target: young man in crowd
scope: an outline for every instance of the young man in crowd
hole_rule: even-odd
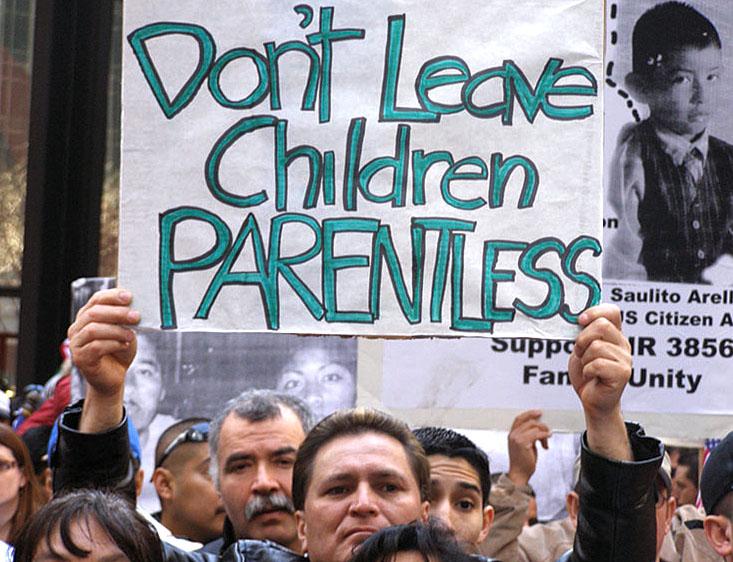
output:
[[[699,456],[696,450],[680,455],[677,467],[672,480],[673,494],[679,506],[688,505],[693,505],[697,502],[699,475]]]
[[[220,498],[214,486],[209,472],[210,460],[208,443],[209,427],[209,420],[202,418],[188,418],[172,425],[162,433],[158,440],[155,451],[155,468],[151,479],[160,501],[161,509],[154,517],[175,536],[195,542],[200,546],[221,537],[224,524],[225,512]]]
[[[312,562],[346,562],[365,539],[380,528],[427,519],[429,510],[429,467],[421,447],[404,423],[375,411],[353,410],[332,415],[310,431],[298,450],[293,467],[292,493],[298,532],[303,550]],[[583,443],[583,471],[580,484],[582,492],[574,561],[604,561],[651,560],[654,556],[654,498],[650,491],[661,458],[660,443],[623,424],[619,400],[631,373],[630,345],[620,332],[620,312],[614,307],[604,305],[587,310],[578,318],[582,328],[569,363],[570,378],[584,408],[587,431]],[[139,322],[139,314],[130,308],[132,296],[121,289],[97,293],[80,312],[70,330],[74,357],[89,386],[81,417],[63,418],[58,477],[76,481],[76,485],[107,484],[114,474],[124,473],[125,458],[111,459],[107,451],[125,446],[125,416],[122,401],[125,373],[135,353],[135,333],[127,326]],[[221,560],[304,560],[294,551],[263,541],[239,541],[224,553]],[[252,474],[252,455],[232,453],[219,471]],[[243,447],[263,448],[258,445],[263,435],[239,433],[231,436]],[[204,554],[185,554],[166,547],[168,560],[204,560]],[[629,482],[622,496],[612,483]],[[92,455],[93,449],[104,442],[105,454]],[[100,466],[88,467],[92,460]]]
[[[699,487],[703,502],[704,510],[698,508],[693,504],[688,504],[677,507],[658,557],[663,562],[733,562],[733,529],[731,523],[733,519],[733,431],[713,451],[705,465]],[[675,498],[671,497],[667,503],[675,503]],[[697,462],[697,453],[690,455]]]
[[[430,465],[430,515],[439,520],[450,529],[468,552],[479,553],[479,547],[489,534],[494,516],[493,508],[489,504],[491,485],[490,463],[487,455],[468,438],[450,429],[438,427],[422,427],[413,431],[424,450]]]

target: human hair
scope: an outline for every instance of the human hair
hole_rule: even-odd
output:
[[[21,437],[22,440],[28,449],[33,466],[34,473],[39,477],[48,466],[48,460],[47,455],[48,443],[51,432],[51,426],[42,425],[28,429]]]
[[[644,13],[635,24],[632,37],[633,72],[640,75],[648,74],[666,60],[670,54],[684,48],[694,48],[701,49],[709,46],[722,47],[719,34],[712,22],[697,10],[684,2],[670,1],[655,6]]]
[[[25,523],[40,507],[43,503],[43,494],[40,486],[37,481],[28,449],[19,436],[16,435],[10,427],[0,424],[0,444],[11,450],[18,467],[27,483],[18,490],[18,505],[13,517],[7,541],[13,545],[18,534]]]
[[[693,450],[693,451],[682,454],[678,461],[678,468],[682,466],[687,467],[687,478],[697,487],[699,487],[699,459],[697,451]]]
[[[200,417],[191,417],[177,422],[171,425],[162,432],[156,444],[154,459],[154,466],[159,466],[161,457],[166,449],[175,438],[186,431],[191,427],[198,424],[210,421],[208,418]]]
[[[719,499],[714,506],[711,512],[711,515],[721,515],[727,518],[733,523],[733,489]]]
[[[175,350],[177,346],[175,336],[172,332],[139,331],[136,336],[137,338],[137,345],[136,360],[141,361],[146,360],[156,366],[155,372],[161,383],[165,387],[167,381],[173,381],[177,382],[177,378],[174,378],[178,365],[178,361]],[[159,409],[164,405],[160,404]]]
[[[149,332],[145,331],[137,334],[138,348],[145,348],[150,353],[146,357],[156,363],[161,371],[163,367],[163,357],[166,353],[165,346],[172,339],[165,333]],[[139,351],[138,355],[142,355],[142,351]]]
[[[92,553],[82,548],[74,542],[72,534],[74,525],[82,526],[86,534],[91,535],[90,527],[93,521],[99,524],[128,559],[135,562],[160,562],[163,558],[162,547],[157,534],[126,500],[115,494],[99,490],[79,490],[54,499],[36,513],[22,530],[15,546],[15,562],[31,562],[42,540],[54,555],[59,555],[52,548],[52,536],[57,532],[65,549],[75,556],[85,558]]]
[[[396,557],[398,553],[409,552],[416,552],[420,554],[425,562],[470,562],[475,559],[463,551],[453,535],[448,529],[434,522],[426,525],[418,522],[383,528],[372,535],[359,546],[350,562],[392,562]]]
[[[428,457],[432,455],[440,455],[452,458],[461,458],[467,461],[477,473],[481,486],[483,506],[488,505],[491,486],[490,462],[486,453],[476,446],[474,442],[465,436],[450,429],[441,427],[421,427],[413,431]]]
[[[336,363],[340,364],[352,373],[356,373],[357,365],[356,340],[336,337],[310,336],[293,336],[288,343],[287,353],[273,357],[275,371],[279,377],[282,371],[292,366],[295,357],[302,353],[321,351],[325,353]]]
[[[227,403],[223,411],[211,422],[209,432],[210,466],[210,473],[217,490],[219,486],[218,471],[218,459],[217,454],[221,429],[226,418],[231,414],[251,422],[256,422],[274,419],[281,417],[281,407],[288,408],[296,414],[301,423],[304,433],[308,432],[313,425],[313,416],[307,404],[299,398],[282,392],[266,389],[255,389],[245,391]]]
[[[312,476],[315,459],[319,451],[327,444],[338,437],[359,435],[367,433],[374,433],[386,435],[395,439],[403,446],[409,461],[413,474],[419,487],[421,501],[429,501],[430,485],[429,464],[421,445],[405,423],[390,415],[370,408],[354,408],[337,411],[323,419],[308,434],[298,450],[293,470],[292,497],[296,510],[303,509],[307,492]]]

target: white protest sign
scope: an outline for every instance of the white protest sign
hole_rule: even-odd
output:
[[[733,247],[729,168],[720,174],[719,220],[676,217],[660,204],[645,219],[670,225],[664,235],[647,243],[657,246],[656,258],[639,259],[639,242],[647,242],[648,223],[640,234],[639,214],[632,208],[610,204],[606,207],[604,255],[610,267],[605,271],[604,300],[620,306],[623,316],[623,330],[633,346],[634,369],[622,402],[626,418],[641,421],[649,434],[701,446],[705,438],[725,435],[733,425],[733,403],[730,398],[733,361]],[[573,342],[499,338],[489,342],[476,340],[386,342],[378,348],[372,341],[362,342],[363,369],[360,373],[360,403],[383,406],[414,424],[440,424],[459,427],[508,429],[516,413],[528,408],[542,408],[552,429],[581,430],[584,423],[578,400],[569,382],[567,365]],[[653,160],[646,156],[638,161],[646,171],[643,179],[628,173],[634,164],[615,157],[622,130],[634,131],[650,116],[650,108],[629,87],[628,75],[632,70],[634,28],[645,14],[655,13],[657,26],[669,26],[670,17],[681,18],[704,28],[701,36],[715,55],[720,47],[723,69],[733,65],[733,13],[727,4],[713,1],[692,0],[684,5],[650,0],[607,1],[607,32],[605,128],[606,176],[610,203],[621,201],[617,196],[641,193],[640,185],[652,188],[662,180]],[[712,94],[705,97],[706,108],[689,114],[691,120],[704,127],[713,146],[725,146],[733,137],[733,114],[724,81],[716,80],[714,71],[708,84],[721,88],[719,102]],[[675,38],[646,26],[653,39],[637,44],[654,49],[666,61],[665,49],[681,49],[691,36],[683,24]],[[694,231],[703,231],[711,242],[713,266],[708,268],[704,249],[685,242],[685,223]],[[701,260],[687,271],[665,266],[665,257],[691,251]],[[681,277],[698,277],[699,283],[678,283]],[[713,152],[709,152],[706,166],[718,163]],[[626,191],[619,191],[619,178],[627,178]],[[703,188],[717,193],[714,180]],[[669,81],[669,88],[691,81]],[[697,53],[700,43],[688,47]],[[715,44],[718,34],[722,47]]]
[[[379,335],[523,335],[541,337],[573,337],[578,313],[600,299],[602,117],[602,0],[502,0],[450,3],[434,0],[356,2],[159,1],[131,0],[124,2],[123,123],[120,249],[120,285],[132,291],[145,328]]]
[[[626,418],[641,420],[650,434],[689,440],[699,440],[712,435],[725,434],[733,422],[733,405],[731,401],[730,369],[733,362],[733,288],[675,284],[611,282],[604,281],[604,301],[620,306],[623,316],[623,331],[630,338],[634,363],[631,379],[623,395],[622,405]],[[456,341],[392,341],[384,343],[380,380],[373,384],[367,382],[368,373],[360,373],[360,382],[376,390],[382,405],[414,423],[425,423],[423,416],[440,423],[463,427],[507,429],[517,411],[540,407],[547,412],[579,412],[573,416],[555,416],[554,429],[581,430],[583,425],[579,402],[568,377],[568,359],[573,347],[572,341],[516,339],[497,339],[486,341],[466,338]]]

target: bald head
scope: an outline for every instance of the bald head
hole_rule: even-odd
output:
[[[174,535],[205,543],[218,538],[222,533],[224,518],[224,508],[209,476],[208,420],[204,418],[190,418],[170,426],[161,436],[156,447],[156,466],[152,480],[161,502],[161,521]]]
[[[209,422],[209,419],[201,417],[192,417],[177,422],[168,427],[160,436],[156,445],[155,452],[155,467],[159,466],[165,461],[167,466],[172,467],[176,462],[179,456],[184,456],[179,454],[173,455],[173,452],[177,451],[180,447],[178,445],[173,449],[169,451],[166,459],[163,458],[167,450],[174,441],[181,436],[192,427],[199,424]]]

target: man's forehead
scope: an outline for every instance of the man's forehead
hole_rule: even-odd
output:
[[[157,361],[157,352],[156,347],[152,341],[149,341],[145,336],[140,336],[137,338],[136,353],[136,361],[143,361],[143,360],[155,362]]]
[[[209,460],[209,448],[207,442],[185,442],[175,448],[171,453],[166,464],[173,465],[198,465],[203,462]]]
[[[428,459],[430,466],[430,470],[431,480],[448,480],[473,484],[481,491],[481,481],[477,470],[464,457],[450,457],[443,455],[430,455]]]
[[[314,471],[324,473],[343,472],[347,468],[355,468],[378,467],[386,469],[390,466],[397,466],[408,470],[408,474],[404,475],[413,477],[409,464],[409,458],[402,444],[395,438],[382,433],[372,432],[366,432],[353,435],[341,435],[327,442],[318,452],[314,461]]]
[[[237,413],[236,410],[230,412],[223,421],[222,429],[228,425],[236,425],[240,427],[251,426],[255,428],[260,428],[266,425],[275,426],[279,428],[297,428],[303,434],[303,429],[302,422],[296,413],[288,406],[281,404],[277,404],[278,413],[259,419],[250,419]]]
[[[253,448],[268,446],[279,448],[284,445],[298,447],[305,437],[301,421],[291,409],[280,406],[280,415],[260,420],[253,421],[242,417],[233,412],[226,417],[222,425],[220,436],[221,446],[234,441],[240,444],[251,443]]]

